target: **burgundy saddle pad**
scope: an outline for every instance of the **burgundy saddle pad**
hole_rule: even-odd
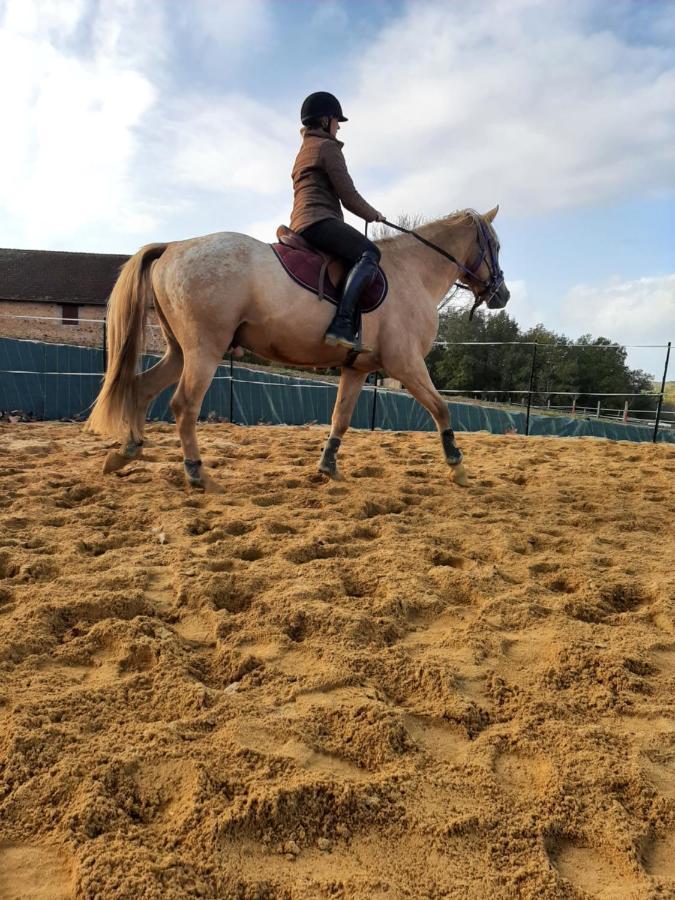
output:
[[[274,243],[270,245],[284,268],[293,280],[301,286],[318,295],[319,291],[319,277],[322,265],[322,257],[310,251],[299,250],[281,243]],[[374,311],[384,302],[388,289],[388,285],[386,277],[382,269],[378,267],[378,273],[369,288],[365,290],[361,297],[360,304],[361,312],[365,314]],[[331,282],[327,276],[324,285],[324,297],[336,306],[339,301],[339,290]]]

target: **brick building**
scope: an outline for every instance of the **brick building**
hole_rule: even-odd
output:
[[[97,347],[102,346],[103,330],[107,301],[122,266],[129,259],[126,255],[34,250],[0,249],[0,336]],[[148,346],[158,349],[164,345],[159,329],[151,328],[148,332]],[[151,310],[149,321],[156,324],[154,314]]]

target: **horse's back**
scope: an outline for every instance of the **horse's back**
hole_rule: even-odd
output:
[[[239,232],[218,232],[176,242],[169,245],[164,262],[191,268],[195,267],[201,270],[217,265],[219,269],[224,268],[233,271],[240,271],[248,267],[256,258],[270,252],[269,245],[250,236]]]
[[[269,245],[250,236],[236,232],[218,232],[169,244],[166,251],[156,263],[153,273],[153,284],[160,295],[169,296],[177,292],[190,294],[215,292],[221,296],[225,285],[229,291],[249,285],[255,272],[274,258]]]

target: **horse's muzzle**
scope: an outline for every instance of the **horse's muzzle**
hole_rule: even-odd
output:
[[[498,290],[487,301],[488,308],[493,309],[503,309],[507,304],[510,298],[510,292],[504,283],[502,284]]]

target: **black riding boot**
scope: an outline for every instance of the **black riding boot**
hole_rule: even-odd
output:
[[[347,275],[336,315],[326,333],[324,339],[327,344],[343,346],[352,349],[357,349],[354,328],[355,313],[361,294],[372,282],[376,276],[378,267],[378,257],[371,251],[366,251],[359,259]]]

